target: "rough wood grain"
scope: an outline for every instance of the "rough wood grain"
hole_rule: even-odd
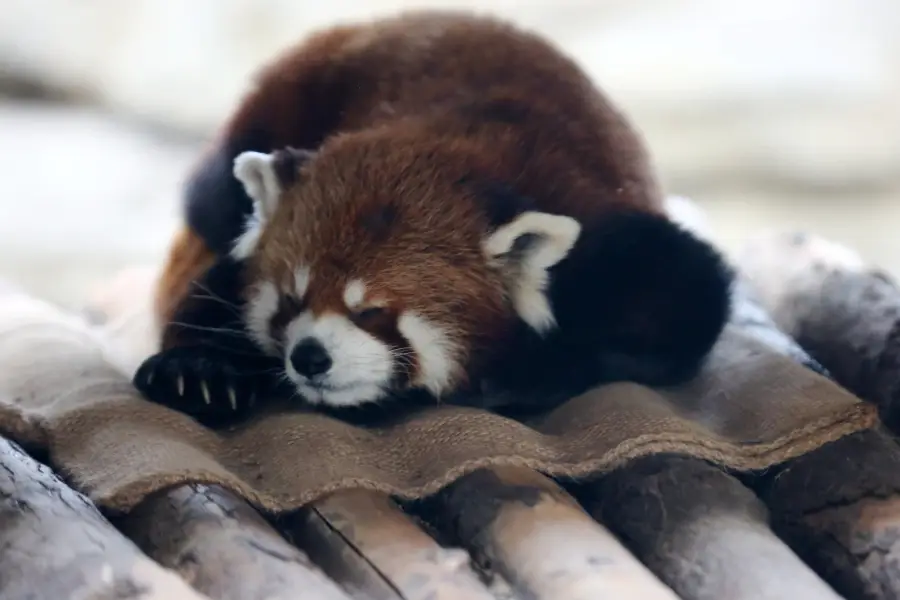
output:
[[[640,460],[580,489],[578,495],[592,514],[620,537],[629,549],[685,600],[773,600],[778,599],[839,600],[839,596],[774,534],[768,525],[766,507],[742,484],[716,467],[696,459],[672,456],[656,456]]]
[[[759,495],[770,507],[773,527],[803,559],[819,572],[843,595],[852,600],[884,600],[900,598],[900,448],[894,440],[882,432],[868,431],[844,438],[797,459],[760,479],[756,484]]]
[[[600,598],[630,598],[652,600],[674,600],[676,596],[623,548],[613,535],[593,521],[566,492],[551,480],[529,469],[505,467],[481,470],[457,481],[421,508],[445,535],[469,547],[480,564],[503,575],[523,598],[562,600],[594,600]]]
[[[300,551],[289,543],[248,504],[227,491],[216,486],[195,485],[183,487],[149,498],[130,513],[117,521],[120,528],[154,559],[178,572],[198,590],[217,600],[287,600],[296,598],[300,589],[308,600],[347,600],[348,596]]]
[[[792,335],[833,374],[836,380],[856,394],[876,404],[887,427],[900,433],[900,291],[894,282],[851,250],[824,238],[796,231],[761,235],[749,241],[739,259],[758,297],[782,328]],[[795,460],[760,480],[757,488],[772,510],[774,528],[848,598],[880,599],[900,598],[900,452],[895,441],[880,431],[852,435]]]
[[[316,511],[309,508],[279,519],[279,523],[293,543],[304,550],[307,554],[327,575],[341,584],[355,600],[403,600],[402,596],[386,577],[382,574],[335,528],[331,525]]]
[[[839,506],[808,515],[805,519],[811,530],[826,533],[817,542],[826,545],[832,543],[836,549],[840,548],[845,561],[854,565],[854,570],[859,571],[860,579],[866,582],[867,596],[875,598],[898,598],[897,578],[900,573],[900,496],[894,496],[886,499],[870,498],[845,506]]]
[[[0,438],[0,597],[4,600],[111,600],[140,598],[144,600],[198,600],[203,597],[173,572],[163,568],[151,560],[109,523],[86,497],[70,489],[46,467],[31,459],[15,444]]]
[[[367,594],[380,600],[399,597],[405,600],[494,600],[493,596],[470,567],[468,554],[462,550],[443,548],[385,495],[361,490],[332,495],[284,520],[284,525],[298,544],[307,549],[312,557],[319,560],[329,574],[356,589],[358,595]],[[355,577],[348,578],[347,567],[337,568],[336,557],[343,557],[342,564],[357,562]],[[372,578],[381,578],[385,583],[374,583]]]
[[[432,585],[439,580],[441,593],[467,593],[463,596],[446,595],[439,598],[463,597],[477,599],[486,590],[477,588],[474,574],[464,574],[461,566],[455,573],[439,560],[444,554],[434,541],[421,531],[411,533],[409,521],[381,496],[369,503],[357,501],[354,507],[342,506],[340,499],[331,499],[283,519],[278,523],[296,544],[305,549],[310,559],[331,578],[339,582],[349,595],[359,599],[390,600],[422,597],[430,588],[415,577],[418,572],[430,573]],[[157,333],[145,305],[135,299],[146,297],[134,290],[146,290],[155,276],[151,270],[126,271],[95,293],[86,311],[117,344],[116,348],[124,371],[132,372],[149,351],[139,340],[155,342]],[[172,548],[172,560],[177,560],[180,546],[187,548],[193,543],[188,535],[176,533],[173,541],[164,544],[157,539],[152,543]],[[161,504],[148,512],[171,511],[169,500],[163,499]],[[373,523],[372,517],[387,519],[384,523]],[[217,504],[223,501],[221,491],[216,491]],[[395,532],[404,545],[400,548],[395,542]],[[432,565],[421,555],[431,553]],[[215,552],[216,545],[207,545],[209,552]],[[229,498],[225,504],[232,505],[234,500]]]
[[[892,280],[849,249],[817,236],[800,233],[762,235],[750,240],[740,256],[740,267],[746,273],[754,291],[779,325],[830,371],[836,380],[861,397],[876,404],[885,423],[896,432],[900,432],[900,289]]]

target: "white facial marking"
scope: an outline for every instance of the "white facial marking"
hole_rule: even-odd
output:
[[[277,287],[268,281],[258,284],[252,290],[247,302],[246,317],[245,315],[248,330],[252,338],[266,351],[272,354],[277,353],[277,348],[269,333],[269,326],[271,319],[278,309],[279,295]]]
[[[556,321],[545,292],[548,281],[547,270],[565,258],[575,243],[582,229],[577,220],[566,216],[530,211],[522,214],[510,223],[499,228],[485,240],[483,249],[490,260],[502,259],[504,255],[511,251],[516,241],[524,235],[534,235],[538,240],[522,256],[520,262],[514,265],[516,279],[513,283],[512,295],[513,303],[521,318],[539,333],[543,333],[555,326]]]
[[[343,298],[345,305],[350,309],[356,309],[361,305],[364,299],[366,288],[364,283],[360,280],[354,279],[347,284],[344,291]]]
[[[295,292],[298,298],[302,299],[305,295],[308,289],[311,277],[311,270],[307,267],[300,267],[295,270]]]
[[[408,340],[418,359],[419,371],[413,383],[427,389],[437,397],[451,385],[459,367],[454,358],[456,349],[449,337],[441,328],[411,311],[407,311],[401,315],[398,321],[398,330]]]
[[[239,154],[233,161],[233,175],[243,186],[246,193],[253,201],[253,214],[248,218],[244,232],[234,243],[231,253],[237,259],[247,258],[256,248],[262,229],[277,207],[282,191],[278,178],[273,167],[273,155],[249,151]]]
[[[289,378],[296,384],[299,391],[311,404],[321,403],[333,406],[352,406],[381,399],[389,385],[394,372],[394,362],[390,347],[356,326],[343,315],[329,314],[315,317],[309,313],[305,313],[292,321],[286,328],[285,370]],[[332,365],[328,371],[311,379],[297,372],[290,360],[291,350],[305,338],[313,338],[322,345],[332,361]]]

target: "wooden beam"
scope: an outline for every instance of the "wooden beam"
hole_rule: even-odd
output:
[[[887,435],[878,431],[866,431],[844,438],[797,459],[763,477],[756,485],[759,495],[770,507],[774,528],[804,560],[815,568],[845,597],[869,600],[900,599],[900,446]]]
[[[580,489],[578,495],[591,513],[620,537],[632,552],[685,600],[757,600],[765,598],[816,600],[841,600],[839,596],[769,528],[766,508],[749,489],[717,467],[697,459],[675,456],[654,456],[640,460]]]
[[[443,548],[395,504],[387,495],[363,490],[340,493],[327,497],[283,520],[284,526],[298,545],[307,550],[332,577],[345,582],[348,588],[367,591],[378,600],[399,597],[405,600],[491,600],[495,598],[471,568],[468,554],[463,550]],[[385,583],[374,583],[380,577]]]
[[[423,505],[422,510],[444,534],[467,547],[484,567],[494,569],[504,576],[522,597],[538,600],[594,600],[600,598],[630,598],[650,600],[676,600],[675,594],[658,580],[618,542],[610,532],[596,523],[562,488],[548,478],[529,469],[513,467],[496,467],[478,471],[455,482]]]
[[[175,573],[155,563],[109,523],[86,497],[68,487],[48,468],[29,457],[15,444],[0,437],[0,597],[5,599],[58,600],[65,598],[100,598],[114,600],[140,597],[146,600],[199,600],[206,597],[194,590]]]
[[[177,571],[198,590],[217,600],[252,600],[259,598],[274,600],[296,599],[298,590],[303,590],[303,597],[312,600],[348,600],[348,596],[310,561],[308,557],[282,537],[264,518],[247,503],[218,486],[188,485],[150,497],[117,521],[118,526],[156,561]]]

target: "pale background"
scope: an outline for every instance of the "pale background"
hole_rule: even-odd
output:
[[[469,7],[498,14],[545,33],[578,59],[644,131],[669,192],[690,195],[710,212],[719,242],[730,251],[763,228],[803,228],[853,246],[869,258],[900,275],[900,238],[893,233],[900,222],[900,3],[896,0],[566,0],[408,2],[381,0],[1,0],[0,11],[0,277],[11,277],[35,292],[68,305],[79,301],[90,287],[123,266],[160,260],[176,222],[179,185],[206,138],[233,106],[256,65],[312,28],[410,7]]]

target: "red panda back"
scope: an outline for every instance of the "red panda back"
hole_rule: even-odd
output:
[[[623,209],[658,212],[659,192],[641,140],[627,121],[592,84],[579,67],[545,40],[497,20],[459,13],[424,11],[363,24],[338,26],[316,34],[285,52],[261,70],[254,85],[198,169],[188,189],[188,224],[220,254],[227,252],[251,211],[250,202],[230,171],[236,154],[250,150],[266,152],[287,146],[317,150],[324,156],[337,149],[346,178],[331,177],[323,186],[333,195],[344,191],[360,201],[403,186],[366,181],[368,170],[381,177],[416,175],[416,191],[410,176],[405,187],[410,204],[444,194],[436,222],[417,228],[423,247],[440,242],[443,232],[484,233],[486,207],[480,205],[477,217],[465,216],[452,204],[457,197],[469,197],[478,187],[502,184],[518,195],[533,200],[536,209],[568,215],[588,224]],[[471,261],[451,267],[445,280],[456,281],[456,289],[482,298],[483,310],[459,314],[460,330],[484,333],[484,344],[493,342],[485,323],[502,323],[504,298],[498,284]],[[389,285],[402,290],[409,280],[421,280],[413,292],[439,294],[442,285],[426,283],[441,273],[433,261],[388,256],[396,272],[403,274]],[[314,243],[315,236],[290,235],[292,220],[278,217],[268,237],[283,240],[267,247],[273,263],[296,265],[303,245]],[[334,236],[336,247],[354,248],[360,223],[339,223],[350,239]],[[373,160],[362,152],[371,137],[381,146]],[[365,263],[362,249],[344,263]],[[462,180],[471,184],[468,190],[448,189]],[[384,277],[392,271],[370,268]],[[457,239],[450,246],[464,247]],[[480,249],[469,240],[472,252]]]
[[[523,193],[564,213],[586,219],[607,208],[626,207],[659,212],[660,192],[640,135],[572,60],[543,38],[497,20],[458,13],[423,11],[366,24],[338,27],[319,34],[289,50],[261,71],[254,88],[224,131],[232,156],[242,150],[268,151],[287,146],[315,149],[330,136],[420,118],[431,122],[431,134],[449,140],[463,136],[480,144],[485,168]]]

